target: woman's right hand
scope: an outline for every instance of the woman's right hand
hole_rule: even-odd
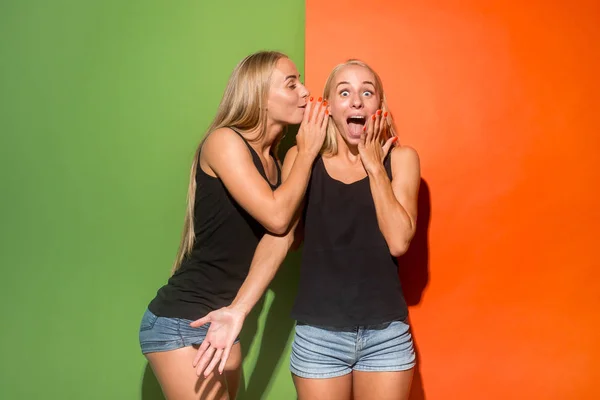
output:
[[[327,110],[327,102],[320,97],[315,102],[312,96],[307,103],[304,117],[299,129],[296,139],[299,154],[307,154],[314,158],[318,154],[322,147],[325,139],[327,125],[329,114]]]

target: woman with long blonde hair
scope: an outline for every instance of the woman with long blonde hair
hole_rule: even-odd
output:
[[[142,318],[139,335],[141,348],[156,376],[166,397],[170,399],[235,399],[240,377],[241,351],[237,335],[229,326],[240,327],[248,311],[248,300],[260,295],[261,285],[252,284],[257,275],[250,270],[251,261],[258,244],[268,237],[285,236],[298,209],[307,186],[314,161],[323,144],[326,126],[326,107],[322,101],[309,98],[293,62],[286,55],[276,52],[258,52],[243,59],[233,71],[215,117],[197,150],[191,168],[186,215],[180,247],[168,283],[159,289]],[[285,183],[281,183],[281,168],[275,151],[288,124],[301,124],[297,137],[298,156],[291,167]],[[218,373],[199,374],[196,369],[198,348],[201,344],[205,346],[200,355],[210,355],[215,364],[219,362]],[[209,332],[217,332],[228,340],[229,346],[222,346],[217,342],[211,343]],[[243,284],[251,289],[239,292]]]

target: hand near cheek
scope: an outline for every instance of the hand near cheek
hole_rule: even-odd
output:
[[[384,136],[385,129],[387,123],[385,119],[387,116],[387,112],[382,115],[381,110],[378,110],[375,115],[368,119],[360,140],[358,147],[359,153],[364,167],[368,174],[374,173],[379,168],[383,167],[383,162],[393,144],[397,139],[396,135],[388,139],[382,147],[381,141]]]

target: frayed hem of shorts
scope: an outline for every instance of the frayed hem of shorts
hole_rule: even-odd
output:
[[[326,379],[339,377],[347,375],[351,373],[352,371],[351,370],[347,371],[343,371],[331,373],[318,374],[310,373],[305,373],[297,370],[293,368],[290,368],[291,373],[301,378],[310,379]]]
[[[159,343],[162,345],[155,348],[148,349],[142,347],[141,350],[142,354],[154,353],[171,351],[176,350],[187,347],[196,346],[200,346],[205,339],[200,340],[200,341],[188,344],[184,343],[180,340],[167,342],[153,342],[155,343]],[[240,343],[240,339],[236,339],[233,344],[237,344]]]
[[[416,365],[416,363],[409,364],[405,364],[397,366],[387,367],[354,367],[352,370],[362,372],[400,372],[407,371],[413,369]]]

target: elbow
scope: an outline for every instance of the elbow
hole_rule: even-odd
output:
[[[408,249],[408,244],[396,244],[398,245],[390,246],[390,254],[394,257],[399,257],[405,254]]]
[[[389,245],[390,254],[395,257],[399,257],[405,254],[408,250],[410,243],[410,239],[402,239],[391,243]]]
[[[282,235],[286,234],[289,227],[289,221],[287,221],[283,218],[278,217],[274,215],[268,222],[265,227],[269,232],[275,235]]]

